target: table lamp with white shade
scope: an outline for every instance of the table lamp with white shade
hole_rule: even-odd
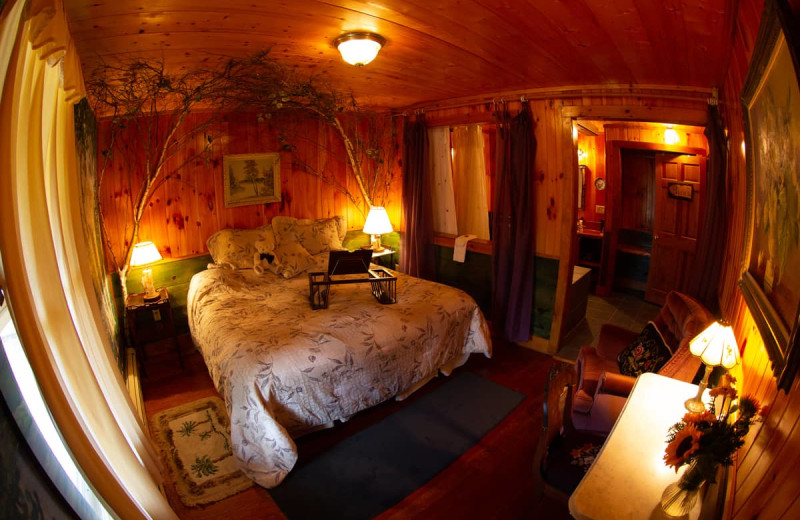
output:
[[[162,257],[153,242],[147,241],[135,244],[131,256],[130,264],[132,267],[143,266],[153,263],[162,259]],[[146,267],[142,272],[142,284],[144,288],[144,301],[150,301],[157,300],[159,296],[154,287],[153,282],[152,269]]]
[[[380,235],[390,233],[393,231],[388,215],[384,207],[377,206],[373,206],[368,213],[362,232],[372,235],[371,240],[371,248],[376,252],[380,252],[385,250],[380,241]]]
[[[708,384],[709,376],[714,366],[721,366],[728,370],[734,368],[740,361],[740,353],[732,329],[727,323],[718,321],[713,323],[691,341],[689,346],[691,354],[700,357],[705,366],[705,371],[702,381],[700,382],[697,395],[685,402],[686,409],[692,412],[700,412],[706,409],[702,399],[702,395]]]

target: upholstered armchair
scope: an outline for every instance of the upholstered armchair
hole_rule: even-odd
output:
[[[608,432],[613,426],[635,382],[635,377],[620,374],[618,359],[621,353],[639,337],[640,331],[632,331],[610,324],[604,324],[601,329],[596,348],[588,346],[581,349],[575,367],[577,380],[573,402],[572,422],[577,430],[596,432]],[[701,364],[700,359],[690,354],[689,341],[702,331],[714,319],[709,311],[701,304],[687,295],[672,290],[667,296],[665,303],[654,322],[672,356],[657,370],[659,374],[689,382],[693,380]]]

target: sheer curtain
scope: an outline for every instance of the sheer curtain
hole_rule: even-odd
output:
[[[50,412],[69,450],[98,494],[122,518],[176,518],[164,497],[159,493],[160,462],[135,415],[100,322],[96,299],[87,272],[88,259],[83,251],[75,154],[73,104],[83,97],[81,73],[69,35],[62,0],[30,0],[25,9],[17,9],[25,0],[7,5],[4,13],[17,19],[3,19],[0,55],[3,93],[0,114],[0,188],[3,199],[0,208],[0,269],[12,315],[27,357]]]
[[[445,126],[428,128],[429,152],[428,166],[430,174],[431,193],[433,210],[433,229],[437,232],[455,235],[459,234],[452,168],[451,167],[451,152],[450,129]]]
[[[496,168],[493,231],[492,235],[493,253],[492,261],[493,275],[492,321],[494,332],[503,335],[511,341],[528,341],[530,335],[533,306],[535,249],[534,232],[534,161],[537,147],[531,112],[527,102],[523,102],[521,112],[513,117],[505,110],[496,114],[497,126]]]
[[[403,146],[403,211],[405,226],[400,258],[401,270],[407,274],[431,280],[435,279],[435,264],[433,236],[433,219],[428,168],[429,157],[427,128],[424,116],[419,115],[414,121],[406,120],[404,125]]]
[[[487,186],[483,134],[479,125],[455,126],[452,133],[453,161],[453,182],[455,190],[455,204],[458,226],[458,235],[473,234],[478,238],[487,240],[490,238],[489,229]]]

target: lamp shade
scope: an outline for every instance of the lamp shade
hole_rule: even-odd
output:
[[[153,242],[149,241],[136,243],[132,252],[130,263],[131,266],[140,266],[149,264],[161,260],[162,257]]]
[[[362,232],[369,234],[376,235],[391,233],[393,229],[387,213],[384,207],[375,206],[370,209]]]
[[[740,361],[739,349],[732,330],[730,326],[717,321],[713,323],[702,332],[690,341],[690,352],[694,355],[700,357],[704,364],[708,366],[721,366],[727,369],[735,367]]]
[[[373,61],[385,42],[384,38],[374,33],[358,32],[344,34],[338,38],[333,42],[341,54],[344,61],[355,66],[363,66]]]

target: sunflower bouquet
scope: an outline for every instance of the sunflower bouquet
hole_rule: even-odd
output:
[[[760,419],[760,405],[753,396],[744,396],[737,399],[737,390],[730,384],[735,380],[726,374],[721,385],[710,391],[711,400],[706,411],[685,414],[682,419],[670,428],[664,458],[666,464],[675,468],[676,473],[682,465],[690,465],[678,484],[684,490],[697,490],[704,481],[714,482],[718,465],[732,465],[735,452],[742,446],[751,425]],[[716,409],[719,402],[719,413]]]

